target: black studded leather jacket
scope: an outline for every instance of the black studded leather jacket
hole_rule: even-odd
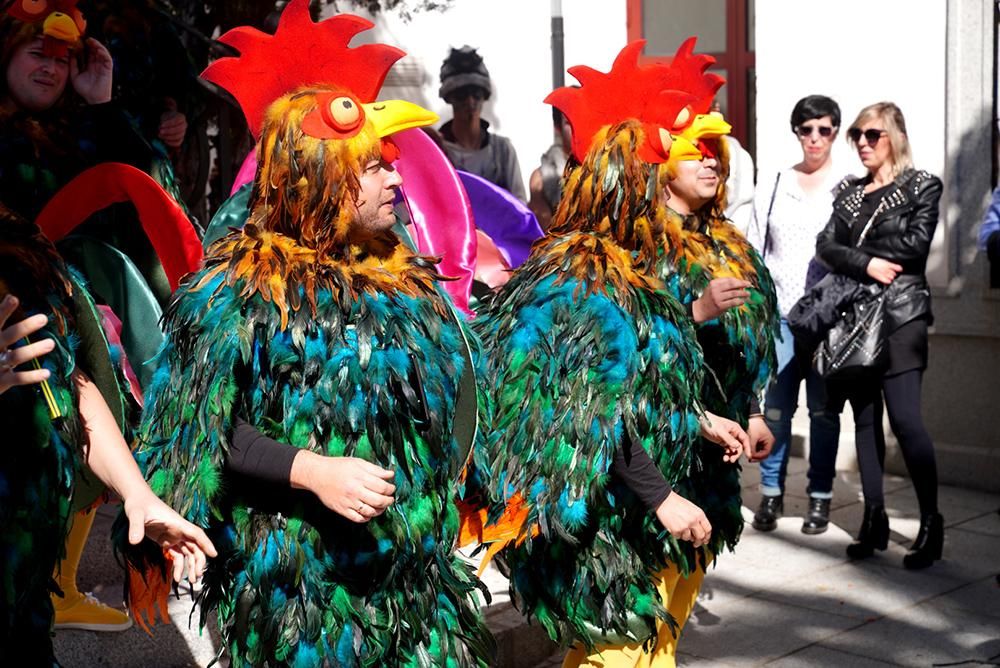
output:
[[[900,264],[904,269],[888,288],[887,314],[893,329],[919,317],[931,318],[930,294],[925,275],[930,248],[939,217],[939,203],[942,187],[941,180],[927,172],[910,169],[900,174],[882,196],[862,244],[858,247],[857,242],[869,220],[861,220],[860,213],[865,179],[851,177],[842,182],[834,201],[831,219],[817,237],[816,256],[833,271],[850,276],[860,281],[871,282],[866,272],[869,261],[876,257]]]

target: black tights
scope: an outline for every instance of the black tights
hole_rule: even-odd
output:
[[[851,393],[850,400],[854,414],[857,455],[866,505],[884,505],[883,482],[885,451],[885,438],[882,428],[883,396],[892,430],[899,442],[904,461],[916,491],[921,515],[937,513],[937,473],[933,444],[923,422],[921,412],[921,392],[922,370],[916,369],[882,379],[880,393],[878,386]]]

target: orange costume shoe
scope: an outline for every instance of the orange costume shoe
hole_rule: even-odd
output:
[[[56,569],[53,577],[65,595],[52,594],[51,599],[55,612],[54,629],[77,629],[101,632],[112,632],[126,630],[132,626],[132,619],[124,612],[99,602],[91,593],[81,593],[76,586],[77,573],[81,557],[96,514],[93,510],[78,512],[73,519],[73,523],[66,540],[66,556]]]
[[[53,596],[53,602],[55,610],[55,621],[54,626],[55,630],[68,629],[76,629],[103,632],[124,631],[132,626],[132,619],[124,612],[99,602],[91,593],[82,593],[75,591],[67,594],[65,598]]]

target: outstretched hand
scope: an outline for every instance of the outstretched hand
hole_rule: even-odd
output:
[[[203,530],[184,519],[146,488],[124,500],[124,508],[129,524],[128,536],[130,544],[138,544],[145,536],[153,541],[170,554],[173,562],[173,578],[175,582],[180,582],[186,571],[188,580],[193,584],[204,572],[207,557],[216,557],[217,553],[213,545]]]
[[[725,450],[723,461],[730,463],[735,463],[742,453],[746,453],[748,458],[752,460],[751,438],[737,422],[711,413],[706,412],[700,421],[701,434],[706,440],[721,445]]]
[[[710,540],[712,530],[711,525],[702,509],[675,492],[671,492],[656,510],[656,516],[663,527],[672,535],[679,540],[690,541],[696,548],[705,544]]]
[[[86,68],[81,70],[76,58],[70,58],[70,77],[74,90],[89,104],[98,104],[110,101],[112,96],[113,76],[113,60],[107,49],[95,39],[87,38],[85,42],[86,56]]]
[[[7,295],[0,304],[0,395],[15,386],[37,384],[49,378],[50,372],[46,369],[34,369],[26,371],[15,371],[16,367],[43,356],[56,348],[53,339],[45,339],[23,346],[15,346],[19,341],[43,328],[49,322],[45,314],[37,314],[7,326],[7,321],[19,304],[19,300],[12,295]]]
[[[395,473],[362,459],[354,457],[329,457],[303,450],[297,454],[293,461],[291,477],[293,486],[310,490],[327,507],[348,519],[358,523],[364,523],[382,514],[394,502],[395,485],[390,481],[394,479]]]
[[[775,438],[767,425],[763,416],[757,415],[750,418],[748,426],[748,432],[751,446],[748,452],[748,460],[754,462],[759,462],[766,458],[770,453],[775,442]]]

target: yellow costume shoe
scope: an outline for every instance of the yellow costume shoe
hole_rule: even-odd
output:
[[[66,598],[53,595],[52,600],[55,611],[54,629],[76,629],[100,632],[109,632],[124,631],[132,626],[132,620],[126,613],[101,603],[90,593],[68,592]]]

